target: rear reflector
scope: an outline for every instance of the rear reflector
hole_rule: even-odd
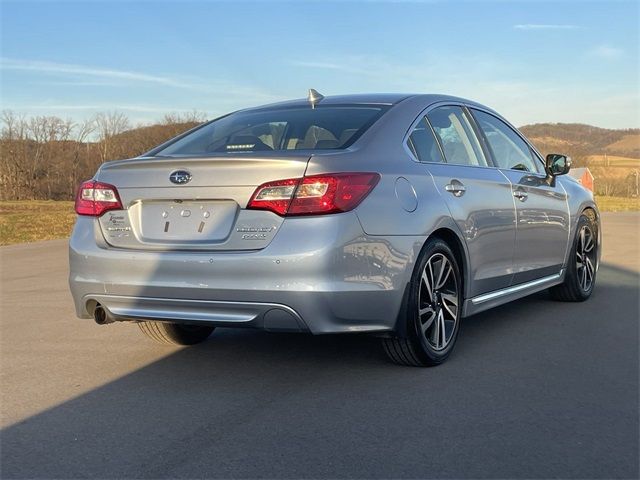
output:
[[[91,216],[100,216],[108,210],[118,210],[123,209],[116,187],[112,185],[91,180],[83,183],[79,188],[75,203],[75,210],[77,214]]]
[[[338,173],[309,176],[299,179],[289,179],[265,183],[257,188],[248,204],[246,209],[260,209],[272,211],[282,216],[316,215],[345,212],[353,209],[366,197],[379,181],[380,177],[377,173]]]

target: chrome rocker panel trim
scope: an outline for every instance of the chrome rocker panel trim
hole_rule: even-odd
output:
[[[564,279],[565,270],[563,269],[558,273],[528,282],[512,286],[499,290],[485,294],[479,295],[465,301],[464,310],[464,316],[469,316],[480,312],[512,301],[546,289],[552,286],[562,283]]]

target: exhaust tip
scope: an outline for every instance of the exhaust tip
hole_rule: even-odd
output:
[[[94,321],[99,325],[103,325],[114,322],[114,320],[110,318],[106,311],[102,306],[98,304],[94,310],[93,317],[94,315]]]

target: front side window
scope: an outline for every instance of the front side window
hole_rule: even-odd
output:
[[[443,162],[442,155],[432,131],[425,118],[423,117],[415,127],[410,136],[407,143],[409,147],[417,159],[421,162]]]
[[[445,157],[447,163],[475,166],[488,166],[486,158],[469,122],[461,107],[455,106],[437,107],[426,115],[433,129],[438,136],[442,145]]]
[[[194,155],[216,153],[257,152],[264,151],[342,149],[347,148],[371,126],[389,107],[380,105],[370,106],[348,106],[326,105],[328,106],[284,108],[279,108],[237,112],[211,122],[155,153],[162,156],[183,155]]]
[[[520,170],[539,173],[538,163],[534,158],[528,144],[515,132],[506,124],[496,117],[487,113],[477,110],[473,110],[473,114],[480,128],[483,132],[491,149],[498,168]]]

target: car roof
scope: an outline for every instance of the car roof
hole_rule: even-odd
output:
[[[379,93],[374,93],[370,94],[357,94],[325,96],[318,104],[326,105],[331,104],[335,105],[338,104],[342,105],[349,104],[365,104],[394,105],[413,95],[407,94]],[[258,107],[258,109],[266,108],[281,107],[309,106],[309,100],[306,98],[299,98],[270,104]]]
[[[425,104],[430,104],[445,101],[453,101],[468,104],[478,104],[472,101],[457,97],[441,94],[373,93],[362,93],[356,94],[325,96],[318,104],[318,106],[333,105],[385,105],[390,106],[395,105],[409,98],[418,99]],[[307,98],[299,98],[246,109],[247,110],[255,110],[270,109],[284,107],[301,107],[308,106],[309,102]]]

